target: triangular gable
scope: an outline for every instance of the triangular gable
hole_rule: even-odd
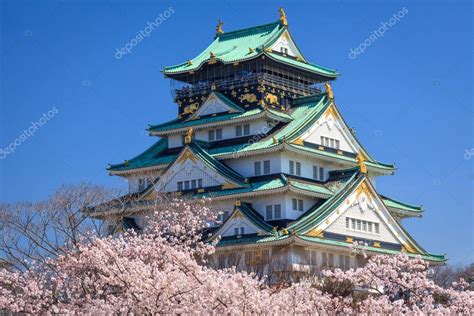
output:
[[[316,226],[304,233],[309,236],[324,236],[324,231],[341,235],[352,236],[357,238],[380,241],[389,243],[400,244],[405,251],[413,253],[426,253],[399,224],[394,218],[378,195],[367,177],[364,176],[362,181],[357,184],[345,198],[340,200],[338,204],[332,207],[332,212],[322,218]],[[356,227],[352,230],[352,219],[356,219]],[[372,226],[372,233],[368,232],[369,222]],[[378,234],[375,230],[375,224],[378,224]],[[361,230],[357,227],[359,219]],[[362,230],[364,226],[367,227],[367,231]],[[347,217],[350,221],[346,225]]]
[[[339,149],[343,151],[355,153],[361,153],[365,161],[366,160],[373,160],[356,139],[343,119],[334,103],[332,103],[324,112],[311,128],[309,128],[297,141],[303,141],[323,146],[321,137],[326,137],[330,139],[334,139],[339,141]]]
[[[270,47],[271,50],[276,52],[281,53],[283,52],[282,48],[283,48],[287,49],[285,51],[286,55],[302,59],[300,60],[304,61],[304,57],[303,56],[296,45],[289,31],[285,30],[275,41]]]
[[[272,228],[269,224],[265,223],[263,219],[251,206],[246,203],[237,202],[233,212],[224,222],[211,238],[212,239],[218,236],[225,237],[236,236],[236,227],[238,231],[239,236],[241,231],[240,228],[243,227],[244,229],[244,235],[252,234],[256,234],[262,236],[267,235],[271,235]]]
[[[181,190],[220,186],[224,189],[236,188],[246,186],[245,179],[241,177],[234,171],[204,152],[198,145],[192,143],[184,148],[176,160],[165,171],[155,185],[155,190],[161,192],[170,192],[181,191],[178,187],[178,182],[183,182],[183,187]],[[184,187],[185,182],[195,180],[194,186],[189,182],[189,188]]]
[[[212,92],[207,98],[204,102],[199,108],[190,118],[191,119],[196,118],[202,116],[215,114],[220,113],[229,113],[244,112],[245,110],[231,101],[223,95],[217,92]]]

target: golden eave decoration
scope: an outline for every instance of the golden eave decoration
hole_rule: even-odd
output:
[[[334,96],[331,85],[327,82],[325,84],[326,91],[325,91],[330,99],[334,99]]]
[[[288,24],[286,14],[283,8],[281,6],[278,11],[279,11],[280,16],[280,20],[281,22],[284,26],[288,26]]]
[[[356,158],[357,162],[357,164],[360,168],[360,171],[363,173],[367,173],[367,168],[365,164],[365,160],[362,154],[358,154]]]
[[[193,128],[191,128],[193,127],[189,128],[186,134],[185,139],[185,144],[190,144],[192,140],[193,132]]]

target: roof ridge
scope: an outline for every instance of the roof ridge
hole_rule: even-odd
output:
[[[216,39],[224,38],[228,36],[234,35],[240,33],[245,33],[251,31],[256,31],[263,28],[270,28],[268,27],[273,26],[275,27],[282,24],[281,23],[280,20],[277,20],[277,21],[264,24],[235,30],[227,32],[224,32],[216,36]]]

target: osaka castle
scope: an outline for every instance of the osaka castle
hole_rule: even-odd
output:
[[[395,174],[395,165],[378,161],[364,147],[344,119],[330,84],[340,76],[337,71],[311,63],[298,47],[290,31],[285,12],[280,8],[280,18],[275,22],[233,31],[225,31],[220,20],[211,43],[196,57],[163,69],[164,77],[170,79],[178,116],[171,121],[150,125],[147,132],[157,141],[138,156],[108,167],[109,174],[125,178],[129,184],[129,193],[122,198],[127,212],[111,209],[93,216],[105,219],[111,232],[123,227],[140,229],[144,217],[153,207],[153,201],[160,193],[173,193],[185,198],[208,198],[213,207],[223,213],[211,231],[209,241],[218,240],[215,258],[221,266],[236,265],[230,262],[238,256],[240,264],[247,266],[281,262],[292,268],[304,270],[313,267],[356,267],[364,264],[363,256],[354,255],[354,243],[362,244],[367,255],[407,253],[410,257],[418,255],[433,264],[442,264],[446,256],[429,254],[403,227],[403,219],[422,216],[422,208],[377,192],[377,177]]]

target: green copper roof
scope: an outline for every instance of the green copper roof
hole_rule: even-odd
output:
[[[163,71],[165,75],[169,75],[198,70],[204,64],[208,62],[211,58],[211,53],[215,56],[215,60],[226,64],[254,59],[262,55],[266,55],[276,61],[300,68],[304,70],[317,73],[326,76],[330,79],[336,78],[338,74],[335,71],[302,61],[298,61],[292,58],[280,56],[276,54],[265,52],[265,49],[272,45],[275,41],[287,28],[278,21],[272,23],[224,33],[217,35],[213,42],[202,52],[196,57],[191,60],[174,66],[165,67]]]
[[[323,238],[313,237],[301,235],[292,236],[290,235],[283,235],[263,236],[251,235],[245,236],[221,239],[216,246],[218,247],[251,244],[261,244],[282,241],[292,238],[300,239],[304,241],[321,244],[350,248],[351,244],[345,242]],[[411,257],[415,257],[419,256],[425,260],[437,262],[443,262],[447,260],[444,255],[425,254],[421,255],[409,253],[405,253]],[[392,255],[400,253],[400,251],[370,246],[363,247],[368,251],[381,254],[388,254]]]
[[[398,209],[409,212],[422,213],[423,211],[421,206],[416,206],[412,205],[402,202],[396,200],[382,195],[380,195],[381,198],[384,203],[387,207]]]
[[[309,128],[324,112],[333,102],[324,94],[314,96],[301,98],[289,114],[283,113],[269,108],[265,109],[258,108],[242,113],[233,113],[214,116],[186,121],[175,120],[163,124],[152,126],[147,130],[152,131],[167,131],[180,128],[184,129],[194,126],[211,123],[232,120],[260,115],[265,112],[278,116],[283,120],[290,122],[273,134],[254,142],[250,142],[234,145],[208,149],[209,154],[217,158],[221,156],[228,155],[238,156],[238,154],[242,154],[253,151],[274,148],[281,145],[284,140],[292,140],[297,138]],[[156,148],[152,147],[144,153],[130,160],[128,166],[121,166],[122,170],[128,170],[162,164],[173,160],[177,155],[170,155],[162,158]],[[353,157],[342,155],[319,149],[291,143],[287,141],[286,146],[292,148],[319,155],[346,161],[352,163],[356,164],[356,159]],[[395,169],[394,165],[381,163],[374,161],[365,161],[368,167],[376,168],[383,171],[390,171]],[[156,154],[150,154],[150,150]],[[110,169],[116,169],[115,165]]]
[[[162,164],[168,164],[172,162],[176,159],[176,155],[159,155],[168,149],[168,139],[160,139],[144,152],[133,158],[123,163],[119,164],[110,165],[107,169],[111,171],[118,171],[133,170],[133,169],[150,167]]]
[[[151,125],[147,130],[151,132],[167,131],[175,129],[187,128],[200,125],[218,122],[225,121],[254,116],[259,114],[263,112],[263,109],[258,108],[241,113],[230,113],[213,116],[202,118],[185,121],[178,119],[173,120],[168,122],[157,125]]]

